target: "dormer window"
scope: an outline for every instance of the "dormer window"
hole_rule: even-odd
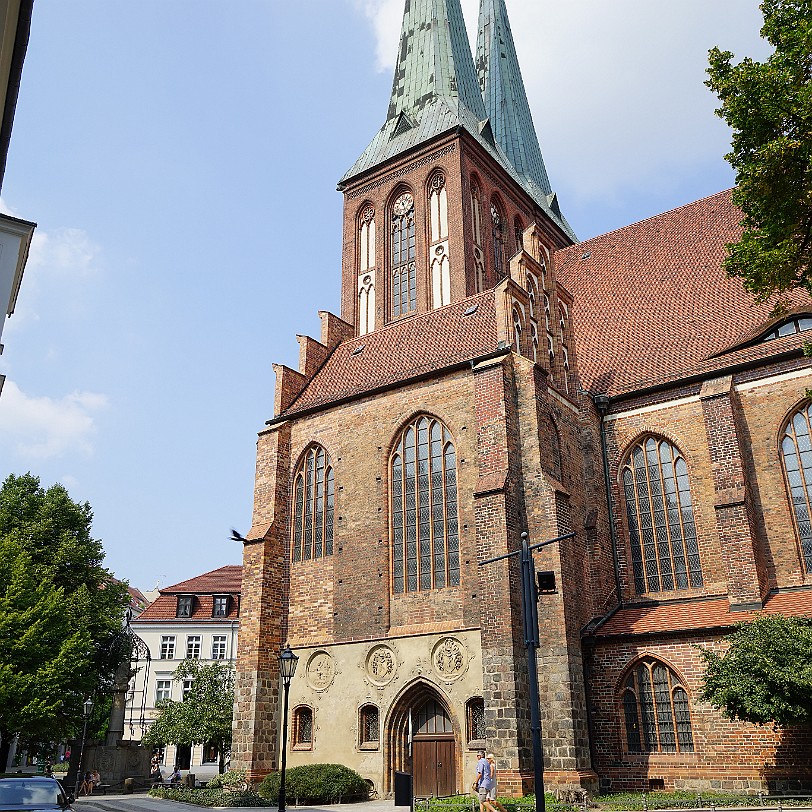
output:
[[[229,595],[214,595],[213,600],[212,617],[226,617],[229,612]]]
[[[176,617],[183,618],[191,617],[193,605],[193,596],[189,595],[185,596],[178,596],[177,600]]]
[[[803,315],[794,318],[788,319],[780,323],[770,332],[762,337],[762,341],[768,341],[784,336],[802,332],[812,330],[812,316],[808,315]]]

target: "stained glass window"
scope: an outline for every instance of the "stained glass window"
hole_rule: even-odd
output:
[[[634,446],[622,471],[635,587],[638,593],[676,590],[703,586],[703,579],[687,468],[687,464],[678,449],[665,440],[649,437]]]
[[[459,529],[458,525],[455,448],[450,434],[441,422],[422,416],[409,424],[403,432],[391,459],[391,526],[393,573],[393,592],[399,593],[442,588],[459,585]]]
[[[784,433],[781,446],[783,462],[786,474],[802,555],[807,573],[812,571],[812,445],[810,424],[812,420],[812,404],[808,404],[798,411],[789,422]]]
[[[294,509],[292,558],[294,562],[331,555],[333,546],[334,476],[329,457],[321,446],[313,446],[308,451],[294,479]]]
[[[392,208],[391,234],[392,258],[392,313],[397,317],[416,310],[415,228],[414,205],[413,196],[406,191],[396,199]]]
[[[627,747],[630,752],[645,753],[682,753],[694,751],[689,703],[687,692],[671,669],[654,659],[646,659],[636,666],[625,682],[622,697],[622,701]]]
[[[495,279],[499,281],[506,276],[504,252],[503,221],[503,216],[496,201],[492,201],[491,206],[492,234],[493,262]]]

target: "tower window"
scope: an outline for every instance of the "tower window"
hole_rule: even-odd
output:
[[[649,437],[633,447],[622,473],[626,504],[635,586],[638,593],[702,587],[703,580],[686,462],[677,448],[665,440]]]
[[[504,252],[504,244],[503,227],[504,219],[502,214],[496,201],[492,201],[491,206],[492,235],[493,260],[495,277],[498,282],[506,276]]]
[[[435,589],[459,585],[459,536],[457,506],[456,459],[455,449],[450,433],[439,421],[421,417],[408,425],[401,436],[390,461],[392,558],[393,564],[393,591],[398,593]]]
[[[812,572],[812,507],[810,503],[810,490],[812,490],[812,431],[810,427],[812,419],[812,404],[807,404],[795,413],[786,427],[781,445],[782,458],[791,500],[803,561],[807,572]]]
[[[395,201],[392,208],[392,222],[391,226],[392,238],[392,311],[395,318],[416,310],[415,225],[413,196],[405,191]]]
[[[647,659],[634,668],[624,684],[622,703],[627,746],[631,753],[685,753],[694,752],[690,711],[687,692],[671,669],[655,659]]]
[[[321,446],[313,446],[308,451],[295,477],[294,495],[293,552],[292,558],[294,562],[331,555],[333,550],[334,476],[329,457]]]
[[[512,311],[513,323],[513,336],[514,348],[518,355],[522,353],[521,335],[522,333],[522,320],[518,309],[515,306]]]
[[[359,247],[358,300],[358,333],[362,335],[375,330],[375,311],[376,237],[375,214],[374,208],[370,205],[366,205],[362,210],[359,227]]]
[[[516,254],[523,249],[523,237],[524,227],[520,218],[516,217],[514,220],[514,228],[515,248]]]

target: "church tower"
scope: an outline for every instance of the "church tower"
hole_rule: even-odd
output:
[[[302,659],[291,689],[290,765],[338,761],[356,769],[381,793],[391,792],[394,771],[411,771],[418,796],[465,792],[479,746],[496,752],[502,792],[516,794],[532,790],[531,730],[517,568],[505,561],[483,568],[479,562],[516,550],[525,529],[534,540],[550,539],[584,526],[586,514],[575,357],[570,323],[572,298],[556,279],[550,256],[576,239],[551,189],[527,102],[503,0],[482,0],[475,64],[458,0],[406,0],[391,97],[383,125],[338,185],[345,198],[340,317],[323,311],[321,337],[300,336],[299,370],[276,365],[275,415],[259,435],[253,521],[245,543],[233,765],[258,777],[279,767],[280,693],[276,655],[287,641]],[[560,589],[541,610],[545,654],[541,661],[546,767],[556,785],[592,785],[579,633],[592,616],[589,601],[563,602],[563,594],[577,595],[588,578],[589,557],[583,531],[545,550],[538,565],[556,572]]]

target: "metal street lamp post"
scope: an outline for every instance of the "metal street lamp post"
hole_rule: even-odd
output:
[[[93,707],[93,700],[89,697],[83,702],[83,729],[80,752],[79,761],[77,769],[75,784],[74,795],[78,797],[80,778],[83,773],[83,759],[86,740],[87,726]]]
[[[285,812],[286,797],[285,790],[286,755],[288,719],[289,687],[296,670],[298,659],[287,644],[279,655],[280,674],[283,684],[283,715],[281,761],[281,772],[278,807],[278,812]]]

